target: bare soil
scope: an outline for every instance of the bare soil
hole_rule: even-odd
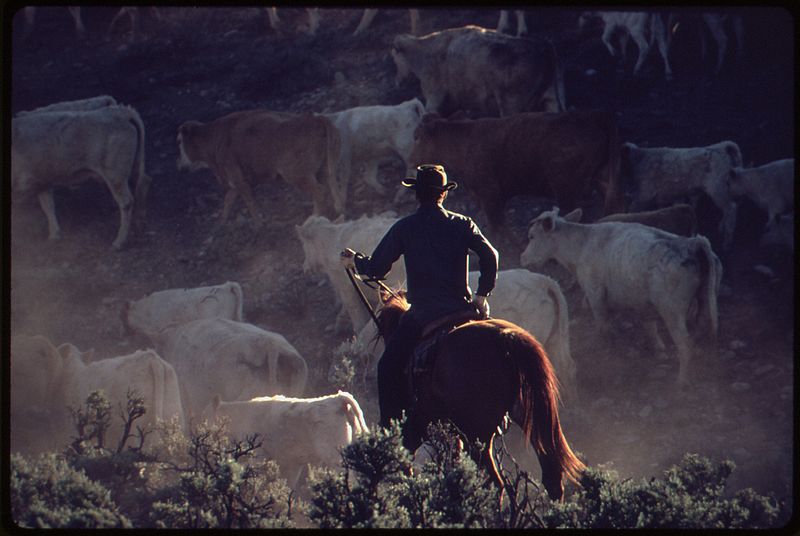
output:
[[[328,379],[335,349],[350,335],[334,332],[333,290],[324,277],[302,271],[303,252],[294,230],[311,212],[311,201],[283,182],[256,185],[255,195],[269,224],[256,232],[243,205],[238,206],[227,226],[217,227],[224,191],[210,172],[177,172],[176,128],[187,119],[207,121],[238,109],[330,112],[358,105],[394,104],[420,94],[415,80],[396,86],[390,51],[392,36],[409,30],[407,10],[382,10],[364,36],[350,36],[361,16],[360,9],[324,9],[316,38],[295,28],[306,20],[303,9],[280,8],[286,31],[270,31],[262,8],[162,8],[162,22],[143,16],[144,38],[129,43],[122,29],[106,42],[101,38],[115,9],[92,6],[83,10],[89,42],[77,42],[66,8],[38,8],[36,29],[24,43],[20,38],[23,18],[15,17],[10,69],[11,113],[59,101],[109,94],[139,110],[146,127],[146,168],[152,179],[145,230],[132,234],[128,247],[119,253],[109,249],[118,225],[117,208],[103,184],[89,183],[56,192],[56,207],[64,238],[47,242],[46,222],[36,203],[14,205],[11,215],[10,335],[40,333],[57,343],[69,341],[102,357],[126,354],[148,343],[125,335],[118,317],[121,303],[157,290],[238,281],[244,288],[246,321],[283,334],[307,360],[312,371],[308,395],[329,393],[339,387]],[[720,255],[724,266],[723,291],[719,298],[720,333],[717,341],[701,346],[691,365],[689,385],[681,391],[675,388],[676,359],[652,352],[636,319],[620,318],[614,338],[603,338],[595,328],[576,286],[564,291],[570,304],[572,354],[578,365],[580,398],[561,409],[566,436],[590,464],[610,463],[624,476],[655,477],[689,451],[737,462],[731,484],[791,498],[793,439],[794,258],[791,253],[757,246],[766,216],[744,201],[732,251]],[[597,32],[579,33],[576,10],[553,8],[527,10],[530,32],[551,37],[563,57],[568,106],[614,111],[623,140],[647,146],[701,146],[730,138],[740,145],[747,166],[794,156],[794,29],[788,12],[772,9],[745,9],[745,50],[738,62],[731,53],[725,70],[716,78],[709,74],[715,50],[703,61],[698,56],[699,42],[690,25],[677,34],[672,54],[676,80],[665,82],[659,58],[651,56],[639,77],[629,76],[635,52],[622,72],[602,45]],[[527,223],[544,204],[520,197],[509,204],[507,230],[490,238],[500,250],[501,270],[518,267]],[[471,23],[494,28],[498,10],[432,9],[422,12],[422,32]],[[349,217],[391,208],[402,215],[414,209],[410,199],[396,205],[356,190]],[[378,419],[375,379],[350,386],[372,423]],[[471,214],[485,229],[485,218],[467,191],[459,188],[448,200],[449,209]],[[710,205],[701,212],[701,230],[717,242],[713,229],[719,216]],[[396,185],[404,171],[400,162],[387,162],[380,175],[387,185]],[[549,270],[564,283],[563,271]]]

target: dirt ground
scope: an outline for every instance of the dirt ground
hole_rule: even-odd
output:
[[[152,178],[146,231],[132,235],[128,247],[119,253],[109,249],[118,225],[118,211],[104,185],[89,183],[56,192],[56,207],[64,238],[49,243],[45,220],[36,203],[14,204],[11,215],[10,334],[44,334],[55,343],[71,342],[102,357],[126,354],[148,343],[124,334],[119,318],[121,304],[157,290],[238,281],[244,289],[246,321],[283,334],[307,360],[312,373],[308,395],[326,394],[340,387],[328,380],[335,349],[349,337],[332,329],[336,314],[331,286],[322,276],[302,272],[303,250],[293,228],[311,214],[311,202],[283,182],[255,185],[255,195],[269,223],[256,233],[241,203],[226,227],[216,227],[224,191],[209,171],[177,172],[176,127],[188,119],[207,121],[236,110],[263,108],[276,110],[328,112],[368,104],[397,104],[420,93],[416,80],[396,86],[390,51],[392,36],[410,29],[406,10],[382,10],[365,36],[350,36],[361,15],[360,9],[324,9],[316,38],[295,29],[306,20],[302,9],[280,8],[286,31],[270,31],[262,8],[162,8],[161,22],[143,13],[144,38],[130,43],[122,28],[105,43],[101,37],[115,9],[92,6],[83,10],[89,42],[77,42],[66,8],[38,8],[37,26],[25,42],[20,39],[24,21],[17,15],[10,58],[11,113],[65,100],[108,94],[138,110],[146,127],[146,168]],[[624,476],[655,477],[689,451],[735,461],[738,467],[730,481],[735,490],[745,486],[791,498],[793,463],[794,258],[791,253],[757,246],[766,216],[744,201],[732,250],[720,255],[724,265],[723,288],[719,298],[719,339],[699,349],[691,364],[689,385],[682,391],[675,389],[676,359],[652,353],[635,319],[620,317],[614,339],[600,338],[576,286],[565,291],[569,304],[572,355],[577,364],[580,398],[561,409],[566,437],[591,465],[609,463]],[[672,56],[676,80],[665,82],[659,58],[652,55],[637,78],[629,76],[634,53],[622,72],[601,44],[598,31],[579,32],[577,10],[553,8],[527,9],[530,32],[550,36],[564,59],[567,106],[614,111],[623,140],[647,146],[698,147],[729,139],[739,143],[747,166],[794,156],[794,29],[788,12],[771,9],[744,10],[745,49],[738,61],[732,52],[721,75],[710,76],[714,47],[704,62],[698,55],[699,39],[691,23],[676,34]],[[518,268],[527,223],[537,212],[536,200],[517,198],[508,205],[508,224],[502,237],[488,236],[500,250],[500,269]],[[422,10],[422,32],[471,23],[494,28],[498,10],[452,9]],[[348,217],[392,208],[402,215],[413,210],[413,201],[395,205],[356,190]],[[378,419],[375,379],[350,386],[371,423]],[[485,218],[468,192],[460,188],[448,199],[447,208],[471,214],[485,229]],[[404,171],[398,162],[386,162],[380,176],[387,185],[396,185]],[[712,228],[720,215],[710,208],[700,212],[701,230],[717,241]],[[562,271],[548,271],[565,283]]]

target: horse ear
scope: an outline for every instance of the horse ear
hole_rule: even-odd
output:
[[[380,289],[379,294],[380,299],[383,304],[387,303],[391,297],[390,293],[382,289]]]
[[[572,222],[579,223],[582,217],[582,208],[577,208],[563,216],[564,220]]]

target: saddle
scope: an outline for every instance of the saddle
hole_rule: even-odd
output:
[[[420,340],[413,351],[410,364],[412,372],[409,376],[413,393],[416,391],[414,387],[419,384],[420,377],[428,373],[432,368],[442,342],[448,334],[458,327],[470,321],[480,319],[480,314],[476,311],[468,310],[454,313],[435,320],[424,326]]]

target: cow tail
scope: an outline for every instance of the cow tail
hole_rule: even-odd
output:
[[[338,395],[343,401],[343,407],[349,423],[353,430],[355,435],[361,435],[369,432],[362,410],[357,402],[350,393],[339,391]]]
[[[338,214],[344,214],[346,205],[349,177],[342,177],[341,181],[338,180],[337,171],[342,148],[341,137],[338,130],[331,120],[325,117],[321,117],[324,123],[327,152],[326,172],[327,180],[333,199],[334,207]]]
[[[552,352],[561,366],[562,379],[561,383],[567,396],[576,401],[577,394],[575,372],[575,365],[571,355],[568,328],[569,324],[567,304],[565,298],[558,285],[554,280],[547,277],[547,292],[551,299],[556,310],[554,315],[556,324],[549,335],[545,346],[553,350]]]
[[[230,290],[235,297],[236,301],[236,308],[234,321],[243,322],[243,292],[241,287],[239,283],[235,282],[229,282]]]
[[[129,121],[133,124],[137,131],[137,147],[131,177],[135,179],[134,208],[135,218],[142,223],[144,221],[146,212],[145,205],[146,196],[151,179],[145,172],[145,131],[143,123],[140,116],[136,110],[129,106],[125,106],[130,115]]]
[[[698,308],[698,314],[702,316],[707,316],[710,327],[710,333],[713,340],[716,340],[718,332],[718,308],[717,299],[722,272],[722,266],[712,249],[708,239],[702,235],[698,235],[691,239],[696,245],[698,256],[701,260],[701,264],[705,276],[699,291],[698,300],[700,305]]]
[[[150,370],[153,380],[152,384],[154,389],[153,395],[151,399],[151,410],[154,423],[156,418],[163,418],[165,415],[165,407],[164,395],[166,388],[166,382],[165,378],[166,374],[165,367],[161,364],[152,351],[150,351],[148,360]]]
[[[604,204],[604,215],[625,211],[621,201],[622,194],[619,183],[620,167],[620,143],[618,130],[613,118],[609,118],[607,123],[608,137],[608,158],[607,162],[608,174],[608,182]]]

